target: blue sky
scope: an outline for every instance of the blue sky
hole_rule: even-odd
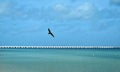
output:
[[[120,46],[120,39],[119,41],[120,35],[120,0],[71,0],[0,0],[0,45],[36,45],[40,46],[43,45],[67,45],[92,46],[90,45],[97,46],[102,46],[100,45],[107,46]],[[50,28],[53,33],[54,33],[55,37],[56,38],[53,38],[49,35],[47,29]]]

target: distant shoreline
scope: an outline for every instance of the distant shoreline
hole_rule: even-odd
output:
[[[101,48],[112,48],[110,49],[120,48],[120,46],[0,46],[0,49],[8,48],[12,48],[17,49],[17,48],[21,49],[25,49],[23,48],[28,49],[30,48],[35,49],[42,49],[43,48],[48,49],[51,48],[49,49],[53,48],[51,49],[58,48],[76,48],[80,49],[78,48],[83,49],[81,48],[87,49],[94,48],[92,49]]]

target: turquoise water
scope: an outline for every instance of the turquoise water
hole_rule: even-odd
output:
[[[0,49],[0,72],[120,72],[120,49]]]

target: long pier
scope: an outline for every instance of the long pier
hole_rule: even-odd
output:
[[[120,46],[0,46],[1,49],[6,48],[22,48],[20,49],[25,48],[27,49],[28,48],[33,48],[37,49],[42,48],[120,48]]]

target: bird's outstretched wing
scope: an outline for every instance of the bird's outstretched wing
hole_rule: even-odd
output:
[[[53,38],[54,36],[50,29],[48,27],[48,34],[50,34]]]
[[[51,34],[53,37],[55,36],[51,33]]]
[[[50,29],[48,27],[48,32],[51,33]]]

